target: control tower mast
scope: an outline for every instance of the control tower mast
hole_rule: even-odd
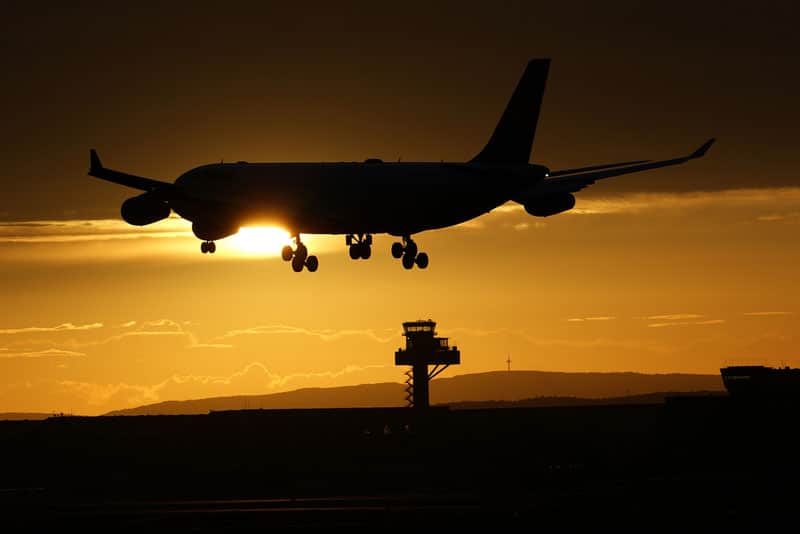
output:
[[[406,348],[397,350],[395,354],[395,365],[411,366],[410,373],[407,372],[407,398],[409,406],[421,409],[429,408],[429,381],[437,376],[450,365],[460,364],[460,353],[457,347],[449,347],[448,338],[436,337],[435,328],[436,323],[430,319],[403,323],[404,333],[406,340]],[[434,366],[430,373],[428,369],[429,364]]]

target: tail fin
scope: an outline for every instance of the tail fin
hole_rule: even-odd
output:
[[[529,161],[534,137],[550,63],[550,59],[534,59],[529,62],[509,102],[489,141],[479,154],[472,159],[471,163],[494,165],[526,165]]]

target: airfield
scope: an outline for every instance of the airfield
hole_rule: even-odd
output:
[[[641,531],[676,531],[775,526],[793,518],[800,468],[794,403],[741,403],[722,395],[670,397],[664,403],[496,409],[390,408],[216,411],[203,415],[80,417],[53,417],[43,421],[0,421],[1,503],[3,515],[18,529],[84,527],[130,531],[146,529],[213,531],[277,527],[310,530],[344,527],[361,531],[465,527],[505,531],[564,530],[599,527]]]

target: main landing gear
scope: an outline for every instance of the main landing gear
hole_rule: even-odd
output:
[[[348,234],[346,237],[346,244],[349,248],[349,254],[352,260],[362,259],[367,260],[371,257],[372,234]]]
[[[416,265],[419,269],[424,269],[428,266],[429,260],[428,255],[424,252],[418,252],[418,248],[415,242],[408,236],[403,236],[402,243],[398,242],[393,243],[391,248],[392,256],[397,259],[402,258],[402,264],[405,269],[410,270]]]
[[[298,234],[294,236],[296,246],[294,249],[289,245],[284,246],[281,253],[283,261],[291,261],[292,268],[294,272],[298,272],[302,271],[304,266],[310,272],[315,272],[318,267],[318,258],[314,255],[308,255],[307,247],[301,242],[300,235]]]
[[[200,247],[201,251],[203,254],[208,253],[213,254],[216,250],[216,246],[214,241],[202,241]]]

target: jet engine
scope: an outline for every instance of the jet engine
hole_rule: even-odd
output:
[[[196,237],[205,241],[213,241],[233,235],[239,231],[239,226],[224,219],[213,220],[204,219],[194,221],[192,225],[192,230]]]
[[[576,200],[574,196],[570,193],[559,193],[538,197],[524,203],[524,209],[530,214],[539,217],[545,217],[557,214],[571,209],[575,206]]]
[[[170,215],[171,209],[167,203],[154,196],[151,192],[148,192],[128,199],[124,201],[121,207],[121,215],[124,220],[131,225],[142,226],[150,224],[166,218]]]

